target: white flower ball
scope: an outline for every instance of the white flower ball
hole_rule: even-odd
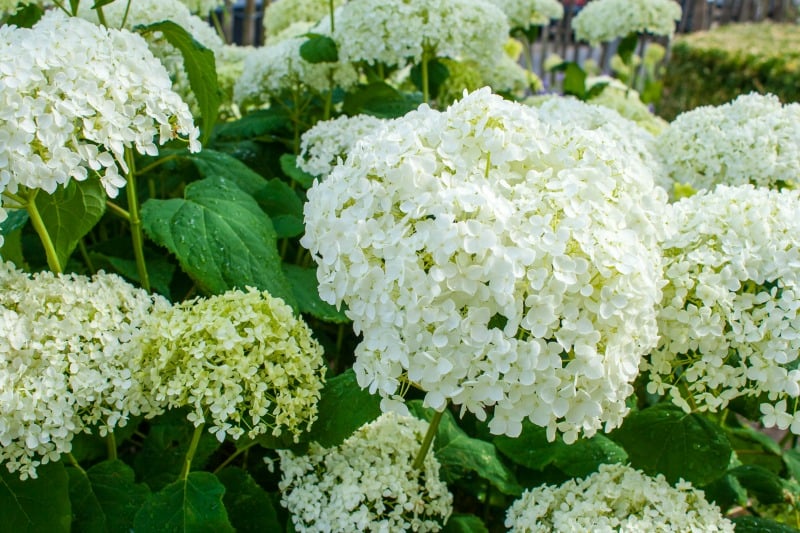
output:
[[[586,5],[571,22],[577,40],[587,41],[593,45],[625,37],[632,33],[671,37],[675,34],[676,24],[681,18],[682,12],[681,5],[674,0],[593,0]]]
[[[663,204],[656,203],[653,181],[635,173],[629,157],[599,132],[544,122],[534,109],[504,100],[482,88],[441,113],[425,106],[391,122],[354,145],[345,161],[309,190],[305,209],[306,233],[301,242],[317,260],[320,297],[332,304],[346,303],[357,333],[363,334],[354,367],[360,385],[394,403],[409,383],[426,392],[425,405],[441,410],[450,401],[484,419],[491,412],[490,428],[494,434],[519,435],[524,417],[547,429],[552,440],[558,430],[567,441],[621,424],[641,356],[655,346],[657,335],[655,317],[661,284],[659,236]]]

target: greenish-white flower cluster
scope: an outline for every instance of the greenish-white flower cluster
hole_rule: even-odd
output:
[[[719,508],[706,500],[704,493],[681,480],[673,487],[660,474],[654,478],[626,465],[616,464],[602,464],[597,472],[583,479],[572,479],[559,486],[543,486],[525,492],[508,510],[505,524],[512,533],[549,533],[555,531],[569,533],[588,531],[600,533],[625,532],[629,533],[648,532],[699,533],[734,532],[734,524],[722,516]]]
[[[587,90],[593,86],[600,83],[606,84],[604,89],[598,94],[591,98],[590,103],[610,108],[616,111],[624,117],[635,122],[654,136],[658,136],[667,128],[668,124],[665,120],[651,112],[647,105],[642,102],[639,93],[618,80],[607,76],[593,76],[586,79]]]
[[[697,189],[712,189],[716,184],[739,185],[750,183],[757,186],[774,188],[783,185],[796,185],[800,180],[800,103],[782,104],[776,96],[752,93],[740,96],[731,102],[720,106],[705,106],[680,114],[660,136],[658,142],[660,149],[658,153],[670,178],[679,183],[686,183]]]
[[[0,30],[0,149],[0,189],[14,193],[21,187],[44,190],[50,193],[71,179],[86,180],[90,171],[97,173],[109,196],[114,197],[126,182],[120,171],[127,172],[124,149],[131,148],[142,154],[155,155],[159,152],[156,143],[163,143],[180,135],[187,137],[193,151],[199,150],[198,132],[188,107],[170,87],[171,82],[164,68],[152,54],[141,37],[126,30],[105,29],[78,18],[68,17],[59,11],[50,11],[31,29],[3,26]]]
[[[800,349],[800,192],[782,192],[749,186],[729,187],[720,185],[712,192],[704,191],[674,203],[669,212],[670,234],[664,244],[666,286],[658,319],[660,336],[658,348],[642,363],[650,378],[648,392],[668,395],[685,410],[716,411],[723,409],[734,399],[743,396],[764,397],[761,408],[766,423],[800,433],[800,413],[787,412],[786,399],[800,398],[800,370],[796,369]]]
[[[282,479],[279,485],[282,495],[281,504],[290,511],[295,529],[300,532],[328,531],[333,532],[362,531],[374,532],[405,531],[438,532],[452,512],[452,497],[445,483],[439,477],[439,464],[433,453],[428,453],[420,470],[413,468],[413,462],[420,448],[429,423],[415,418],[386,413],[375,421],[360,428],[339,446],[328,450],[312,442],[307,455],[298,456],[289,451],[280,451]]]
[[[101,435],[127,423],[129,415],[145,415],[153,413],[156,407],[136,376],[138,369],[135,363],[140,347],[137,337],[140,329],[150,327],[151,315],[169,307],[168,301],[135,288],[115,275],[99,273],[92,278],[41,273],[32,276],[15,269],[11,263],[1,263],[0,268],[0,460],[10,472],[19,472],[21,478],[35,477],[38,465],[58,460],[62,454],[70,452],[73,436],[96,428]]]
[[[295,439],[309,428],[316,416],[316,406],[324,380],[324,363],[321,346],[311,337],[311,331],[302,320],[294,317],[291,308],[280,299],[251,288],[247,292],[229,291],[224,294],[180,303],[155,318],[160,325],[142,340],[143,354],[140,363],[142,384],[158,403],[168,408],[189,406],[189,420],[197,426],[208,422],[210,431],[221,441],[228,435],[235,439],[245,435],[252,438],[267,433],[277,436],[287,433]]]
[[[657,344],[656,307],[661,298],[660,224],[665,202],[646,173],[637,174],[634,160],[601,132],[543,120],[533,108],[510,102],[482,88],[441,113],[424,106],[379,128],[309,191],[305,210],[306,232],[301,242],[317,260],[320,297],[332,304],[346,303],[357,333],[363,334],[354,366],[360,385],[383,396],[385,408],[401,400],[400,392],[409,382],[426,392],[425,404],[439,410],[450,400],[484,419],[491,412],[490,428],[494,434],[518,435],[525,417],[547,429],[551,440],[559,431],[567,441],[621,424],[641,356]]]
[[[300,23],[307,23],[311,27],[329,14],[330,5],[329,0],[281,0],[276,2],[270,2],[264,11],[263,20],[267,43],[272,44],[273,40],[291,26]],[[334,9],[345,3],[344,0],[333,0]]]
[[[323,178],[327,176],[340,159],[344,160],[350,150],[360,139],[364,138],[384,124],[386,120],[367,115],[357,115],[352,117],[342,116],[335,119],[320,122],[303,134],[301,140],[301,152],[297,159],[297,164],[299,168],[315,176]]]
[[[593,45],[625,37],[633,33],[672,37],[676,28],[676,24],[681,18],[682,11],[679,3],[672,0],[594,0],[586,5],[572,21],[572,27],[578,40],[587,41]]]
[[[423,56],[470,60],[486,64],[492,64],[503,55],[503,46],[508,36],[509,30],[507,19],[500,9],[485,0],[351,0],[336,10],[334,38],[339,46],[340,60],[347,62],[381,63],[400,67],[419,62]],[[329,22],[323,20],[319,30],[324,31]]]
[[[219,0],[180,0],[190,11],[192,13],[202,17],[207,17],[210,12],[223,5],[225,1]]]
[[[498,6],[504,13],[507,17],[512,29],[517,28],[526,29],[532,26],[541,26],[549,24],[551,20],[558,20],[563,17],[564,9],[563,4],[557,0],[490,0],[490,2]]]
[[[330,91],[337,87],[347,88],[354,85],[358,80],[357,71],[349,64],[340,62],[326,63],[309,63],[300,56],[300,47],[308,40],[304,36],[285,39],[273,44],[253,50],[244,61],[243,72],[234,87],[234,102],[242,108],[256,107],[268,104],[270,100],[287,91],[297,91],[308,90],[319,93]]]

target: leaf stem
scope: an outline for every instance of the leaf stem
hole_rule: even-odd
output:
[[[109,460],[115,460],[118,458],[117,451],[117,445],[115,436],[113,431],[109,431],[109,432],[106,438],[107,451]]]
[[[423,100],[424,103],[429,103],[429,84],[428,61],[428,55],[427,51],[422,54],[421,73],[422,78]]]
[[[445,410],[447,409],[447,404],[441,411],[436,411],[431,420],[427,431],[425,435],[420,449],[412,465],[415,470],[421,470],[423,466],[425,458],[431,445]]]
[[[173,153],[158,159],[152,163],[142,168],[136,172],[137,175],[141,175],[146,173],[163,164],[177,158],[178,154]]]
[[[74,456],[71,452],[67,452],[66,456],[71,465],[78,470],[85,476],[86,472],[78,462]]]
[[[191,467],[191,465],[204,429],[204,424],[201,423],[200,425],[195,427],[190,444],[185,457],[183,467],[179,476],[179,480],[185,481],[188,477]]]
[[[30,218],[31,222],[41,241],[45,251],[49,268],[55,273],[59,274],[63,272],[53,241],[36,206],[35,199],[40,189],[34,189],[28,192],[27,202],[25,206]]]
[[[238,449],[224,460],[219,466],[214,469],[213,473],[216,474],[218,473],[227,466],[235,459],[240,455],[248,450],[258,442],[256,441],[252,441],[243,447]]]
[[[130,148],[126,146],[125,151],[125,159],[128,169],[126,175],[127,185],[126,189],[128,202],[129,214],[129,220],[131,228],[134,254],[136,261],[140,284],[146,291],[150,292],[151,288],[144,256],[144,243],[141,219],[140,216],[138,198],[136,187],[136,176],[134,156]]]

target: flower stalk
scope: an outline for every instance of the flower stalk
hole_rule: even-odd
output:
[[[424,464],[424,460],[427,455],[439,426],[441,420],[444,413],[447,408],[447,403],[444,408],[440,411],[435,412],[430,422],[419,451],[411,467],[416,470],[421,470]]]
[[[128,206],[129,220],[131,228],[134,252],[139,280],[142,287],[149,292],[151,288],[144,255],[144,243],[142,225],[140,216],[138,199],[136,185],[136,178],[135,163],[132,151],[129,147],[125,147],[125,160],[128,167],[126,174],[127,185],[126,190],[128,202]]]

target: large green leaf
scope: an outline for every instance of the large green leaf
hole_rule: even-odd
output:
[[[320,63],[334,63],[338,61],[338,49],[335,41],[328,36],[314,33],[309,33],[305,35],[308,39],[300,46],[300,55],[306,61],[313,64]]]
[[[790,494],[789,487],[786,481],[773,472],[759,465],[742,465],[730,470],[730,475],[734,476],[741,484],[746,489],[762,503],[768,504],[775,503],[781,503],[788,500],[787,496]]]
[[[0,468],[0,516],[2,520],[2,530],[10,532],[64,532],[70,530],[71,518],[71,506],[69,496],[69,482],[67,473],[61,461],[37,467],[38,478],[21,481],[18,473],[9,473],[4,464]]]
[[[137,478],[145,482],[154,490],[159,490],[177,478],[183,466],[185,457],[194,431],[194,426],[186,420],[186,409],[173,409],[152,420],[150,424],[150,429],[140,451],[134,456],[133,465],[136,471]],[[203,431],[193,458],[192,468],[201,469],[212,454],[219,448],[220,444],[214,436],[207,431]]]
[[[735,526],[736,533],[797,533],[798,529],[775,521],[767,518],[751,516],[740,516],[731,519]]]
[[[72,530],[90,533],[106,533],[106,518],[94,492],[86,472],[79,468],[67,467],[67,471],[69,478],[69,490],[72,513]]]
[[[361,389],[358,385],[355,374],[352,369],[326,381],[318,406],[318,417],[311,429],[308,438],[326,447],[337,446],[361,426],[376,419],[381,413],[379,397]]]
[[[632,413],[625,420],[621,428],[612,433],[612,438],[623,446],[628,454],[631,465],[651,475],[662,473],[672,484],[681,478],[701,487],[723,476],[726,472],[729,464],[732,448],[722,429],[700,414],[688,414],[670,403],[661,403],[643,410]]]
[[[451,516],[442,531],[444,533],[488,533],[489,531],[483,521],[477,516],[469,514],[456,514]]]
[[[82,181],[71,180],[66,187],[59,186],[53,194],[48,194],[42,191],[37,194],[35,201],[36,207],[40,214],[45,227],[53,243],[61,268],[65,265],[81,238],[91,230],[104,214],[106,206],[106,194],[99,180],[90,179]]]
[[[268,494],[255,481],[247,472],[239,468],[227,467],[216,475],[226,488],[223,500],[230,520],[238,533],[260,533],[265,532],[280,533],[283,529],[278,519],[277,513]]]
[[[185,480],[175,481],[150,497],[136,516],[134,522],[134,530],[142,532],[179,533],[211,533],[234,532],[233,528],[229,521],[223,501],[225,486],[210,472],[191,472]]]
[[[215,136],[219,139],[249,139],[266,137],[286,131],[291,131],[291,122],[288,113],[279,107],[275,107],[267,109],[252,111],[240,119],[220,124],[215,128]]]
[[[133,527],[134,516],[142,506],[150,494],[150,490],[145,484],[135,483],[134,471],[126,464],[119,460],[107,460],[99,463],[91,467],[86,473],[91,484],[92,490],[105,516],[107,530],[111,532],[124,531],[131,531]]]
[[[209,138],[218,116],[218,109],[221,101],[216,69],[214,53],[194,39],[185,29],[169,19],[137,28],[143,33],[161,32],[166,40],[173,46],[179,50],[184,60],[184,68],[189,79],[190,87],[198,102],[203,123],[203,131],[202,142],[205,143]]]
[[[296,156],[292,154],[283,154],[280,158],[280,165],[283,172],[294,181],[306,189],[312,186],[315,177],[299,168],[296,162]]]
[[[316,269],[312,268],[306,268],[295,265],[284,264],[284,272],[291,285],[298,303],[300,312],[308,314],[323,321],[338,324],[348,323],[349,320],[343,311],[328,303],[321,300],[317,287]]]
[[[238,159],[226,153],[208,149],[195,153],[187,153],[185,157],[194,163],[201,175],[206,178],[223,178],[234,183],[251,196],[263,188],[267,182],[264,178]]]
[[[443,415],[434,442],[434,448],[435,454],[441,465],[444,478],[448,483],[453,482],[472,472],[489,481],[499,490],[505,494],[516,496],[522,493],[522,488],[517,482],[512,472],[501,460],[494,445],[481,439],[472,438],[458,426],[456,420],[450,412],[446,411]],[[423,407],[421,401],[416,400],[408,403],[408,407],[412,414],[422,419],[430,421],[435,411]]]
[[[144,203],[142,210],[143,228],[152,239],[175,254],[183,269],[203,291],[217,295],[230,289],[252,286],[269,292],[296,309],[294,294],[281,269],[281,261],[277,248],[277,238],[272,223],[253,198],[230,181],[219,178],[207,178],[186,186],[184,199],[150,200]]]

